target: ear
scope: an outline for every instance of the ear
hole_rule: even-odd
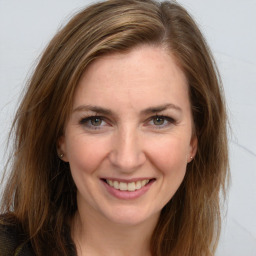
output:
[[[187,159],[187,161],[188,163],[192,161],[196,154],[198,145],[198,140],[196,135],[192,135],[190,143],[190,148],[189,153]]]
[[[66,162],[68,162],[67,152],[66,149],[66,145],[65,136],[63,135],[60,137],[59,138],[57,142],[57,153],[60,159]]]

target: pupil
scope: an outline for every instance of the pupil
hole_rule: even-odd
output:
[[[92,125],[97,126],[101,125],[102,120],[99,118],[95,118],[91,120]]]

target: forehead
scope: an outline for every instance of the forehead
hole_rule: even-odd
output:
[[[113,99],[120,104],[126,103],[127,101],[137,103],[138,105],[145,104],[150,105],[150,103],[161,104],[165,101],[175,101],[175,99],[188,98],[188,89],[187,80],[184,73],[179,66],[174,56],[162,47],[146,46],[142,46],[125,53],[116,53],[103,56],[91,63],[83,75],[79,83],[75,94],[74,105],[80,104],[86,100],[89,104],[104,104],[113,103]]]

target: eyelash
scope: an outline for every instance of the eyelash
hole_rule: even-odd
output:
[[[154,129],[163,129],[170,126],[171,125],[176,123],[176,120],[173,118],[168,116],[160,115],[157,115],[153,116],[148,119],[147,119],[145,127],[146,126],[150,126],[150,125],[154,126]],[[104,126],[107,124],[111,126],[109,123],[111,122],[107,122],[105,117],[95,115],[97,116],[91,116],[83,118],[79,121],[79,124],[84,126],[88,129],[97,130],[102,129],[102,126]],[[153,121],[157,119],[159,119],[163,120],[164,124],[157,125],[153,123],[154,124],[150,124],[150,122],[155,122]],[[99,126],[95,125],[92,124],[92,121],[96,121],[96,119],[100,120],[101,122]],[[105,125],[101,125],[103,121],[105,123],[106,123]]]

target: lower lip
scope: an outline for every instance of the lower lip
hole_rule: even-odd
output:
[[[107,184],[106,182],[102,180],[102,182],[105,187],[110,194],[115,197],[119,199],[128,200],[134,199],[138,198],[144,194],[149,190],[151,186],[154,182],[154,180],[152,180],[147,184],[140,189],[133,191],[124,191],[116,189]]]

